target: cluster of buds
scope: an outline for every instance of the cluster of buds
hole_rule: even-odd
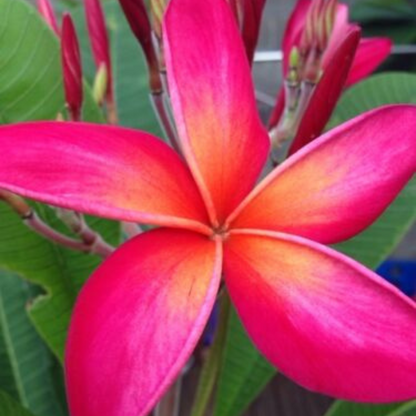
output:
[[[284,85],[284,93],[283,97],[284,107],[283,113],[278,124],[270,132],[271,138],[275,152],[275,156],[280,152],[279,148],[284,141],[296,138],[298,132],[313,98],[321,100],[323,95],[327,95],[328,111],[323,111],[322,122],[314,123],[319,125],[326,122],[340,94],[352,63],[353,59],[360,37],[360,31],[356,26],[350,25],[334,48],[334,29],[338,6],[337,0],[313,0],[307,10],[304,27],[298,39],[293,39],[287,62]],[[330,65],[328,65],[328,53],[329,49],[333,49],[330,58]],[[330,86],[331,81],[336,81],[336,85]],[[338,69],[334,68],[337,64],[334,60],[338,60]],[[341,51],[344,56],[340,56],[337,51]],[[318,84],[322,84],[321,88],[317,89]],[[314,136],[308,132],[309,137]]]
[[[45,21],[61,40],[61,54],[66,105],[68,110],[69,118],[74,121],[80,120],[83,97],[83,85],[80,48],[75,28],[69,13],[64,14],[62,22],[62,31],[58,28],[57,20],[49,0],[38,0],[38,11]],[[96,67],[96,73],[93,91],[94,99],[99,105],[106,104],[108,122],[112,124],[117,124],[117,115],[115,102],[109,39],[104,14],[100,0],[84,0],[86,21],[91,45],[92,53]]]
[[[303,31],[299,45],[292,48],[290,62],[290,78],[300,80],[305,80],[314,83],[318,83],[322,70],[322,57],[329,44],[334,26],[337,6],[337,0],[317,0],[313,1],[306,18],[306,25]]]

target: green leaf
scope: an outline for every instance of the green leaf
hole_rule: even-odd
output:
[[[405,0],[362,0],[354,3],[351,8],[351,21],[358,22],[367,22],[377,20],[384,20],[388,21],[401,20],[409,20],[416,18],[414,7]]]
[[[64,414],[63,410],[53,386],[52,368],[53,364],[52,357],[35,330],[26,313],[26,304],[30,301],[33,291],[28,284],[12,274],[0,270],[0,388],[15,398],[24,406],[40,416],[60,416]]]
[[[326,416],[412,416],[416,415],[416,401],[413,401],[403,404],[398,403],[381,405],[374,405],[354,403],[342,401],[336,401],[331,407],[325,415]]]
[[[20,0],[0,0],[0,123],[9,123],[30,120],[55,119],[58,113],[64,111],[64,102],[59,43],[57,38],[39,16],[35,8]],[[85,85],[85,94],[84,117],[91,121],[101,121],[102,117],[97,107],[93,102],[89,88]]]
[[[34,8],[19,0],[0,0],[0,118],[2,122],[14,122],[32,119],[52,119],[64,108],[60,59],[58,40],[41,19]],[[86,254],[73,252],[58,246],[29,230],[8,207],[0,202],[0,266],[12,271],[44,288],[45,294],[34,301],[30,308],[29,313],[38,331],[55,354],[62,360],[67,330],[71,312],[76,296],[82,284],[100,262],[99,258]],[[90,218],[90,225],[100,233],[108,241],[116,245],[119,241],[119,224],[105,220]],[[86,100],[84,115],[91,121],[98,121],[102,118],[97,107],[92,101],[89,89],[85,86]],[[34,204],[36,211],[55,227],[65,232],[66,228],[56,217],[52,210],[39,204]]]
[[[27,410],[3,391],[0,391],[0,414],[3,416],[35,416]]]
[[[389,416],[414,416],[416,413],[416,400],[414,400],[410,402],[403,405],[396,410],[387,415]]]
[[[392,104],[407,103],[416,104],[416,75],[402,72],[391,72],[376,75],[356,85],[345,92],[337,106],[329,126],[335,126],[359,114],[382,105]]]
[[[267,362],[257,351],[246,334],[235,313],[230,318],[225,352],[225,357],[220,374],[214,416],[236,416],[241,414],[257,396],[265,385],[271,378],[275,370]],[[416,219],[416,178],[409,183],[396,200],[375,224],[356,237],[344,243],[337,245],[336,248],[371,268],[376,268],[391,252],[400,241]],[[337,107],[330,125],[334,126],[372,108],[385,104],[402,103],[416,103],[416,76],[403,73],[389,73],[375,76],[357,85],[346,92]],[[392,145],[394,145],[394,136],[392,136]]]

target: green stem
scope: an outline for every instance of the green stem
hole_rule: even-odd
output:
[[[220,312],[219,321],[214,341],[210,349],[207,357],[203,364],[199,380],[196,394],[191,412],[191,416],[205,416],[213,393],[222,360],[222,356],[226,337],[226,332],[230,309],[230,300],[227,292],[224,291],[221,297],[220,304]]]

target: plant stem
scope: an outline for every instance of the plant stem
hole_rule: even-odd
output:
[[[71,231],[78,235],[84,244],[89,247],[94,248],[91,251],[103,257],[107,257],[114,251],[114,247],[111,246],[103,240],[102,236],[88,226],[83,215],[79,213],[61,208],[56,208],[57,215],[67,226]]]
[[[199,379],[197,390],[191,412],[191,416],[205,416],[212,396],[220,369],[226,336],[228,320],[230,311],[230,300],[227,292],[224,290],[221,295],[220,300],[220,313],[218,325],[216,332],[214,341],[203,364]]]
[[[58,232],[52,228],[41,219],[27,203],[23,198],[8,191],[0,190],[0,199],[7,203],[15,213],[21,217],[25,225],[44,237],[54,242],[69,248],[79,251],[96,254],[102,257],[107,257],[115,249],[110,246],[96,233],[89,228],[82,219],[79,220],[82,225],[78,234],[82,237],[82,241],[76,240]],[[79,214],[73,213],[74,216]],[[71,212],[66,210],[64,211]]]
[[[32,212],[25,218],[23,218],[23,222],[30,228],[34,231],[52,241],[59,244],[72,249],[84,252],[92,252],[92,247],[83,243],[83,242],[76,240],[59,233],[42,221],[34,211],[30,211]]]

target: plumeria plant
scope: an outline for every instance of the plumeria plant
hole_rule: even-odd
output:
[[[104,259],[78,294],[67,336],[64,364],[65,384],[70,416],[144,416],[161,407],[160,402],[200,348],[200,341],[216,302],[222,307],[218,332],[223,330],[231,302],[253,344],[275,368],[305,388],[340,399],[368,403],[388,403],[416,399],[416,304],[401,292],[355,260],[328,246],[355,237],[378,219],[408,183],[416,171],[416,106],[407,104],[391,105],[371,110],[321,135],[344,88],[368,76],[391,51],[389,39],[361,39],[360,28],[348,22],[348,7],[333,0],[299,0],[285,32],[283,72],[285,79],[268,127],[259,119],[251,73],[265,0],[150,0],[150,11],[142,0],[120,0],[121,7],[147,61],[150,98],[167,142],[147,132],[119,126],[114,68],[105,16],[100,0],[84,0],[86,21],[96,69],[94,95],[109,123],[97,124],[82,121],[86,89],[83,79],[79,42],[71,14],[64,14],[60,28],[49,1],[39,0],[39,11],[60,42],[66,111],[60,113],[55,121],[30,121],[0,126],[0,196],[34,232],[62,246]],[[89,224],[86,215],[108,218],[122,223],[126,241],[114,248]],[[26,198],[49,205],[71,234],[59,231],[43,220]],[[277,159],[276,150],[285,141],[291,141],[287,160]]]

